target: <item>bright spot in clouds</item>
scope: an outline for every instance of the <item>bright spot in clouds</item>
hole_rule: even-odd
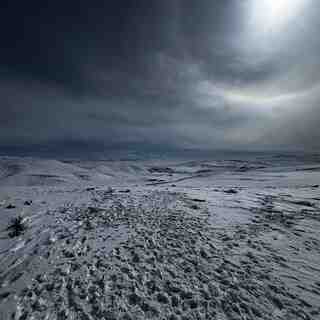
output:
[[[280,31],[280,29],[290,23],[293,18],[297,17],[300,11],[301,11],[308,0],[251,0],[250,7],[251,7],[250,18],[250,22],[261,30],[264,31]]]

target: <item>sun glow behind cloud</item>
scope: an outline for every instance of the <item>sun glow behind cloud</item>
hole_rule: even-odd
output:
[[[278,32],[295,18],[303,8],[308,0],[252,0],[250,4],[249,16],[249,20],[253,27],[258,28],[259,31]]]
[[[271,110],[273,106],[280,105],[283,109],[297,99],[302,98],[320,89],[316,82],[311,86],[305,87],[294,85],[296,83],[301,83],[303,74],[297,79],[294,74],[297,67],[294,63],[295,52],[287,48],[296,47],[298,43],[303,43],[302,32],[307,25],[307,15],[312,0],[249,0],[243,3],[243,28],[235,42],[235,47],[238,52],[239,66],[243,69],[228,83],[216,83],[210,91],[214,92],[218,91],[228,102],[240,105],[251,105],[265,111]],[[244,80],[243,75],[255,74],[263,76],[257,78],[255,82],[248,76],[248,81]],[[266,72],[273,67],[273,72]]]

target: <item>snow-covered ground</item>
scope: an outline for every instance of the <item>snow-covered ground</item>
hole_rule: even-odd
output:
[[[73,161],[4,157],[0,158],[0,319],[110,319],[320,319],[320,162],[318,156],[311,159],[264,157],[242,159],[117,161]],[[13,219],[18,217],[22,220],[13,227]]]

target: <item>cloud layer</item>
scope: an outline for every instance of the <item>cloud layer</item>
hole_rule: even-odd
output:
[[[108,145],[136,143],[208,148],[316,148],[320,146],[319,112],[320,86],[320,64],[318,58],[320,43],[318,39],[320,5],[315,1],[307,0],[288,22],[277,26],[277,16],[273,17],[273,25],[259,13],[259,23],[252,18],[252,13],[259,9],[255,1],[166,0],[162,1],[102,1],[94,0],[84,5],[72,0],[64,4],[36,2],[20,5],[12,1],[0,13],[0,28],[6,31],[2,40],[0,59],[0,97],[1,107],[0,130],[0,145],[45,143],[57,141],[75,141],[100,142]]]

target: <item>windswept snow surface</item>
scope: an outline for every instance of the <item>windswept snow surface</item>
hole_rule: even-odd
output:
[[[56,160],[10,157],[0,157],[0,319],[171,319],[244,319],[320,319],[320,156],[250,155],[245,157],[167,160],[125,161],[104,161]],[[22,231],[14,232],[13,218],[21,217]]]

